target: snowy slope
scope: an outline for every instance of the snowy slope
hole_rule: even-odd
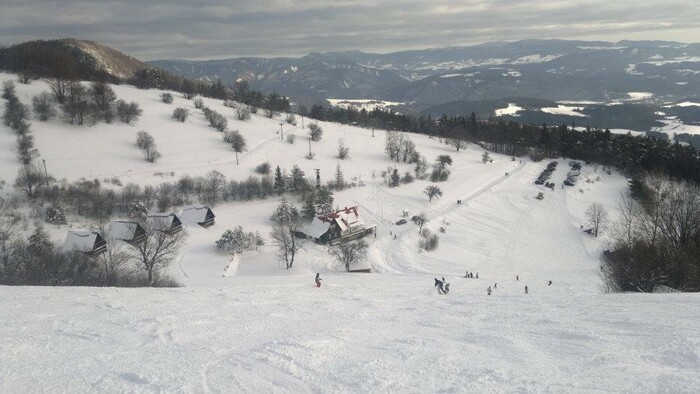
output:
[[[326,275],[323,288],[314,288],[311,276],[239,278],[232,287],[213,289],[118,289],[2,288],[3,299],[0,303],[0,392],[355,392],[360,391],[407,392],[696,392],[700,386],[700,335],[697,330],[700,304],[696,295],[611,295],[562,297],[548,292],[548,287],[524,297],[505,283],[489,298],[476,280],[454,280],[450,296],[438,296],[430,287],[431,277],[383,275]]]
[[[700,385],[699,298],[694,295],[608,295],[602,293],[598,257],[609,241],[582,234],[585,210],[593,202],[600,202],[615,216],[616,202],[627,187],[623,176],[585,165],[576,187],[560,189],[569,165],[562,159],[552,177],[554,190],[532,184],[547,162],[536,163],[493,154],[493,163],[481,163],[482,148],[472,145],[459,152],[427,136],[410,135],[420,153],[430,161],[440,154],[450,154],[454,161],[450,180],[439,184],[445,196],[430,202],[421,191],[430,183],[422,180],[395,188],[385,187],[379,173],[391,166],[384,153],[384,132],[322,122],[323,140],[311,144],[316,160],[305,160],[308,149],[304,128],[283,124],[284,133],[297,133],[294,146],[282,141],[278,133],[280,117],[271,120],[255,114],[249,123],[233,120],[233,111],[215,100],[205,99],[207,105],[228,116],[229,128],[241,130],[249,146],[236,166],[234,153],[189,101],[176,96],[174,105],[161,104],[158,91],[115,85],[118,97],[139,102],[145,113],[134,125],[117,124],[75,127],[56,120],[46,123],[32,121],[32,133],[52,175],[69,180],[118,177],[122,183],[156,184],[217,169],[231,179],[246,179],[263,160],[288,170],[296,163],[310,176],[315,168],[322,168],[322,181],[328,181],[339,161],[347,179],[365,184],[334,194],[338,207],[358,205],[366,222],[377,225],[377,238],[370,237],[367,262],[375,274],[346,274],[329,259],[326,247],[307,242],[290,271],[279,268],[272,245],[234,257],[215,251],[214,242],[225,229],[241,225],[246,230],[269,234],[269,217],[279,198],[215,205],[216,225],[207,229],[188,225],[188,243],[169,271],[186,287],[179,289],[92,289],[0,288],[0,392],[33,391],[195,391],[520,391],[593,392],[604,391],[698,391]],[[424,211],[430,220],[426,227],[440,235],[440,246],[433,252],[420,251],[418,229],[414,224],[395,225],[404,210],[411,216]],[[18,168],[11,131],[0,125],[0,179],[12,182]],[[145,163],[134,143],[138,129],[152,133],[164,158],[155,164]],[[16,87],[23,103],[46,88],[40,81]],[[169,118],[175,106],[187,106],[194,114],[183,125]],[[449,296],[437,296],[432,278],[444,277],[452,284]],[[350,147],[350,159],[340,162],[335,156],[340,137]],[[312,287],[312,277],[318,271],[324,280],[322,289]],[[65,236],[65,228],[49,228],[57,242]],[[466,270],[479,273],[480,279],[462,279]],[[489,298],[485,289],[497,282],[499,286]],[[399,163],[401,173],[414,167]],[[0,82],[15,77],[0,73]],[[73,223],[69,227],[86,227],[89,223]],[[534,198],[541,191],[546,197],[541,201]]]

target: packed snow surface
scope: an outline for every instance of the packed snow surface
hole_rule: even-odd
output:
[[[238,129],[249,143],[237,166],[233,152],[190,102],[176,95],[173,106],[159,102],[157,90],[139,90],[126,85],[114,87],[120,98],[137,101],[145,113],[132,125],[118,123],[78,127],[56,120],[32,123],[32,134],[52,176],[65,180],[118,178],[123,183],[156,184],[186,175],[202,175],[216,168],[229,179],[245,180],[264,160],[289,171],[295,163],[311,177],[314,168],[322,168],[322,181],[329,181],[338,162],[354,187],[335,193],[336,207],[357,206],[364,222],[377,226],[376,236],[366,237],[370,249],[361,266],[373,269],[371,274],[348,274],[329,258],[326,246],[306,242],[291,270],[280,268],[272,244],[233,256],[215,250],[214,243],[225,230],[239,226],[267,237],[270,231],[269,218],[280,198],[212,204],[217,223],[209,228],[185,224],[188,240],[169,272],[185,287],[176,289],[129,289],[0,287],[0,392],[272,392],[307,391],[496,392],[700,391],[700,297],[682,294],[642,295],[603,293],[598,256],[610,246],[606,231],[599,240],[585,234],[585,210],[593,201],[605,205],[614,221],[618,198],[626,189],[625,177],[594,165],[583,167],[576,187],[561,189],[569,164],[563,159],[552,176],[553,190],[532,183],[547,165],[491,153],[493,163],[482,163],[483,148],[472,144],[459,151],[424,135],[409,135],[429,163],[442,153],[453,157],[450,180],[438,184],[445,195],[430,202],[422,192],[431,183],[425,179],[388,189],[381,174],[394,165],[403,173],[414,169],[412,164],[389,162],[384,153],[385,132],[323,122],[323,140],[311,144],[316,157],[307,161],[306,128],[283,124],[284,134],[295,133],[301,142],[287,144],[278,133],[282,116],[271,120],[255,114],[249,122],[235,121],[232,110],[209,98],[205,104],[227,116],[230,129]],[[18,170],[13,133],[0,125],[0,178],[11,181]],[[405,212],[409,218],[424,211],[429,220],[425,227],[439,235],[439,247],[430,253],[419,249],[418,227],[412,223],[395,225]],[[139,129],[152,133],[163,156],[156,164],[146,163],[133,142]],[[55,241],[63,241],[69,228],[90,228],[79,216],[66,226],[45,225]],[[21,100],[26,104],[47,86],[42,82],[16,86]],[[193,115],[183,124],[169,118],[177,105],[191,109]],[[444,277],[451,285],[449,295],[437,295],[432,279]],[[339,138],[350,148],[350,159],[336,158]],[[315,289],[313,276],[320,272],[323,286]],[[464,279],[465,272],[479,273],[479,279]],[[521,109],[509,103],[509,114]],[[0,81],[16,77],[0,73]]]

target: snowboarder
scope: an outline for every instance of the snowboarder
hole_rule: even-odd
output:
[[[528,287],[526,284],[524,288],[525,294],[529,294],[528,291]]]
[[[318,273],[316,273],[315,280],[316,286],[318,289],[321,285],[321,281],[320,274]]]
[[[488,295],[490,296],[492,291],[491,287],[489,286],[487,289],[487,295]]]
[[[552,282],[550,279],[548,282],[548,286],[551,286]]]
[[[446,283],[444,288],[444,292],[445,294],[449,293],[449,289],[450,283]]]
[[[519,275],[516,275],[516,281],[519,281]]]
[[[495,289],[493,290],[497,289],[497,281],[494,285],[493,289]]]
[[[478,279],[479,277],[479,275],[477,271],[475,278]]]

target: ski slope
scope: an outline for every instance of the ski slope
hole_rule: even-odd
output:
[[[265,160],[288,171],[296,164],[310,176],[320,167],[323,182],[329,181],[339,162],[347,180],[360,185],[334,194],[337,207],[358,205],[364,220],[377,226],[377,236],[366,238],[370,246],[364,266],[372,268],[374,274],[347,274],[330,259],[326,247],[306,242],[291,271],[280,268],[272,245],[234,256],[216,251],[214,243],[225,230],[236,226],[268,236],[270,215],[280,198],[214,205],[217,225],[207,229],[189,225],[187,243],[168,271],[185,287],[176,289],[0,288],[0,392],[37,391],[161,392],[320,391],[503,392],[700,391],[700,298],[690,294],[636,295],[603,293],[598,256],[609,246],[605,231],[599,240],[584,234],[586,208],[595,201],[605,205],[614,220],[618,198],[627,190],[625,177],[596,166],[583,166],[577,186],[561,189],[569,164],[562,158],[550,181],[557,185],[553,190],[532,184],[547,163],[492,154],[493,163],[481,163],[482,148],[472,144],[460,152],[428,136],[409,135],[430,163],[440,154],[450,154],[454,161],[449,180],[438,184],[445,195],[430,202],[422,192],[430,182],[422,179],[396,188],[387,187],[380,173],[395,165],[402,172],[414,170],[411,164],[389,162],[384,152],[384,132],[323,122],[323,140],[311,143],[314,160],[304,159],[310,147],[299,118],[297,126],[283,124],[283,132],[297,134],[297,143],[288,144],[278,135],[281,119],[257,115],[242,123],[218,100],[205,99],[205,104],[227,116],[230,129],[239,129],[249,143],[237,166],[234,153],[191,102],[176,94],[173,106],[161,103],[158,91],[115,85],[118,97],[139,103],[144,113],[132,126],[120,123],[75,127],[56,119],[46,122],[32,121],[32,134],[51,175],[66,180],[118,178],[122,184],[156,185],[186,175],[203,175],[215,168],[229,179],[244,180]],[[0,124],[0,178],[11,184],[18,168],[12,132]],[[420,251],[417,225],[395,225],[406,211],[409,217],[424,212],[430,220],[425,227],[440,235],[440,246],[432,252]],[[145,162],[134,142],[138,130],[151,132],[163,157],[155,164]],[[62,242],[67,230],[95,225],[76,215],[66,227],[47,226],[55,242]],[[16,85],[21,100],[26,104],[48,86],[37,80],[30,85]],[[174,122],[169,116],[178,105],[193,111],[186,123]],[[435,276],[452,283],[448,296],[439,296],[433,286]],[[349,160],[335,158],[339,138],[351,149]],[[312,286],[315,273],[320,271],[324,285],[319,289]],[[479,279],[464,279],[465,270],[479,274]],[[0,83],[16,76],[0,73]],[[491,297],[485,288],[498,284]],[[12,195],[11,186],[1,192]]]

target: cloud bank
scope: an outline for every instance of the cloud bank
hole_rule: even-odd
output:
[[[300,56],[308,53],[357,49],[370,52],[388,52],[401,50],[475,44],[489,41],[537,38],[590,39],[612,41],[627,39],[656,39],[689,42],[700,42],[700,6],[696,1],[660,0],[579,0],[575,1],[451,0],[335,0],[329,1],[303,0],[202,0],[198,1],[128,0],[35,1],[0,0],[0,43],[7,45],[33,39],[72,37],[97,41],[145,60],[172,58],[198,59],[249,56]]]

